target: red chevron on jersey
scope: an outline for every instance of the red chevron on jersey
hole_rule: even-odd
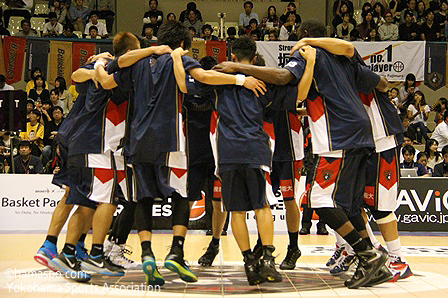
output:
[[[300,132],[302,125],[301,127],[301,123],[298,118],[298,115],[288,112],[289,119],[290,125],[291,130],[292,130],[298,133]]]
[[[397,182],[397,170],[396,161],[395,155],[390,163],[389,163],[383,158],[381,158],[380,163],[380,172],[379,183],[383,186],[388,190],[392,188]]]
[[[369,108],[371,104],[374,99],[374,97],[373,93],[369,93],[368,95],[362,93],[358,93],[360,98],[364,105],[368,106]]]
[[[187,172],[188,171],[184,169],[172,168],[171,167],[172,172],[179,178],[180,178],[186,174]]]
[[[104,184],[105,183],[113,179],[114,177],[114,170],[112,169],[108,169],[94,168],[94,176]]]
[[[307,100],[307,111],[311,118],[313,122],[316,122],[325,112],[322,99],[319,95],[314,101],[310,100]]]
[[[373,186],[366,186],[364,192],[364,201],[367,205],[371,206],[375,206],[375,187]]]
[[[269,122],[265,122],[264,120],[263,125],[263,129],[268,135],[271,139],[275,140],[274,124]]]
[[[113,101],[109,100],[109,101],[106,108],[106,118],[110,120],[112,124],[116,126],[126,120],[127,112],[127,106],[128,102],[126,101],[120,104],[121,105],[116,105]]]
[[[126,172],[123,170],[118,170],[116,171],[117,173],[117,182],[120,183],[126,178]]]
[[[210,130],[211,134],[215,134],[216,132],[217,121],[218,117],[218,113],[217,111],[213,111],[211,115],[210,124]]]
[[[324,189],[334,184],[338,176],[339,171],[342,159],[337,158],[339,159],[329,160],[325,157],[321,157],[319,160],[319,164],[317,170],[316,178],[316,182],[319,184],[322,189]]]

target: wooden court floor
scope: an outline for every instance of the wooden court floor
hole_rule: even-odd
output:
[[[448,238],[441,236],[402,236],[401,240],[406,257],[415,276],[396,283],[388,283],[373,287],[354,290],[349,290],[342,285],[348,275],[331,276],[324,264],[331,255],[335,239],[332,235],[326,236],[309,235],[298,237],[303,256],[298,260],[296,269],[291,271],[282,271],[283,282],[272,284],[267,283],[257,286],[248,286],[242,266],[242,256],[232,235],[222,237],[221,250],[212,267],[206,268],[198,266],[197,260],[204,252],[211,238],[202,234],[188,234],[185,245],[185,256],[194,272],[199,276],[199,282],[187,284],[181,281],[176,275],[165,269],[160,270],[167,282],[162,288],[153,288],[145,287],[144,273],[140,271],[128,271],[124,277],[116,278],[95,275],[88,284],[75,283],[54,275],[34,261],[33,257],[46,237],[41,234],[0,234],[0,297],[159,297],[306,297],[423,297],[427,298],[448,297]],[[155,234],[153,238],[153,250],[160,266],[168,251],[172,240],[170,234]],[[287,235],[275,235],[277,264],[284,258],[288,241]],[[139,261],[141,252],[137,234],[131,234],[128,241],[134,252],[129,258]],[[64,235],[61,236],[57,245],[60,250],[63,245]],[[89,234],[85,243],[89,249],[91,238]],[[252,235],[251,240],[255,243],[256,235]]]

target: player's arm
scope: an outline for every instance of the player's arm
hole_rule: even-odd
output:
[[[376,87],[375,87],[378,91],[383,92],[387,92],[389,83],[387,79],[383,76],[381,76],[380,80]]]
[[[234,73],[236,72],[241,73],[255,77],[267,83],[278,85],[285,85],[294,79],[294,75],[288,70],[283,68],[274,68],[257,66],[246,64],[237,63],[231,62],[222,62],[214,67],[213,70],[226,73]]]
[[[178,87],[182,93],[188,93],[186,82],[186,75],[182,60],[182,56],[188,53],[189,52],[180,47],[176,48],[171,54],[171,56],[173,60],[173,65],[174,73]]]
[[[298,85],[298,90],[297,101],[298,103],[306,99],[313,79],[315,62],[316,58],[316,49],[310,46],[305,46],[300,48],[299,52],[306,61],[306,66],[302,77]]]
[[[108,74],[105,69],[104,67],[105,67],[107,61],[105,59],[101,58],[96,61],[94,68],[94,72],[96,80],[100,83],[103,88],[107,90],[112,89],[118,86],[116,82],[115,81],[113,74]]]
[[[128,52],[125,54],[119,57],[118,62],[118,66],[121,68],[128,67],[134,64],[138,61],[151,55],[155,54],[160,55],[167,54],[172,52],[172,50],[169,46],[165,46],[161,45],[163,46],[153,46],[146,48],[133,50]]]
[[[77,83],[81,83],[89,80],[94,78],[95,72],[96,71],[83,68],[80,68],[73,72],[71,77],[73,81],[74,81]]]
[[[295,44],[291,51],[291,55],[296,51],[303,47],[307,45],[321,48],[335,55],[340,55],[345,56],[350,58],[354,56],[355,48],[353,44],[344,40],[339,39],[335,38],[303,38]]]

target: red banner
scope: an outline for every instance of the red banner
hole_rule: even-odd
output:
[[[227,48],[226,43],[225,41],[207,41],[206,44],[206,52],[207,56],[211,56],[216,59],[220,63],[224,61],[227,61],[227,56],[226,52]]]
[[[26,38],[15,37],[11,37],[7,36],[4,40],[3,46],[4,62],[6,74],[6,83],[11,84],[21,81],[23,70],[23,66],[25,58]]]
[[[79,42],[75,42],[73,43],[72,56],[72,70],[75,71],[80,67],[86,64],[87,60],[90,56],[95,55],[95,43]]]

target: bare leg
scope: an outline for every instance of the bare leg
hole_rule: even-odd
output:
[[[75,212],[70,219],[68,226],[67,234],[66,239],[66,243],[70,244],[75,245],[86,228],[87,225],[90,228],[89,222],[90,223],[94,214],[95,210],[87,207],[79,206]]]
[[[299,228],[300,220],[300,212],[297,204],[295,200],[290,200],[292,201],[284,201],[286,212],[286,219],[288,232],[292,232],[293,233],[298,232]]]
[[[241,251],[246,251],[250,249],[250,242],[249,235],[246,223],[246,213],[245,211],[239,212],[235,211],[231,212],[231,219],[232,231],[236,241]],[[272,215],[271,218],[272,220]]]
[[[263,246],[272,245],[273,245],[274,225],[271,210],[269,206],[264,206],[263,208],[255,210],[257,225],[258,231],[260,235]],[[232,229],[233,231],[233,227],[232,225]]]
[[[116,210],[116,206],[111,204],[99,204],[94,214],[92,223],[93,227],[93,233],[92,244],[103,244],[106,236],[111,224],[115,210]]]
[[[48,230],[47,235],[52,236],[58,237],[63,227],[67,220],[70,213],[73,208],[73,205],[66,205],[66,199],[69,192],[69,188],[67,187],[65,192],[59,203],[57,205],[54,210]]]
[[[214,201],[212,202],[213,206],[212,225],[213,234],[213,238],[218,239],[222,236],[221,235],[227,216],[227,212],[221,210],[221,204],[223,204],[219,201]]]

